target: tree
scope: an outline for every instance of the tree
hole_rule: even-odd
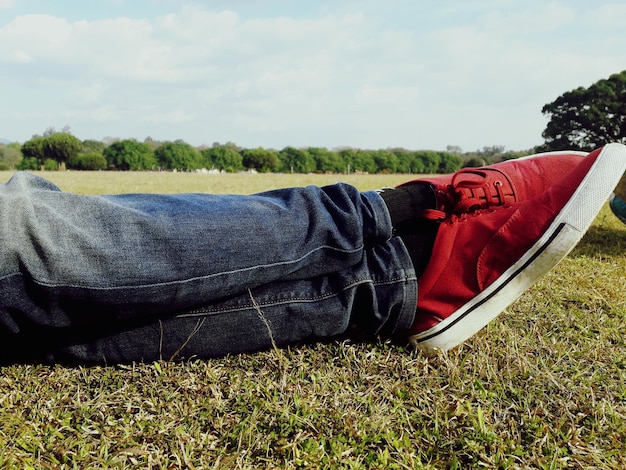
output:
[[[376,164],[378,173],[384,173],[388,174],[397,172],[399,161],[398,157],[392,152],[388,150],[377,150],[372,152],[373,157]]]
[[[151,137],[149,136],[144,139],[144,143],[149,146],[152,150],[153,151],[157,149],[162,143],[155,140]]]
[[[340,155],[336,152],[334,152],[325,148],[312,147],[307,150],[315,162],[316,171],[323,173],[341,173],[346,171],[346,163]]]
[[[26,171],[34,171],[43,168],[43,162],[39,162],[36,158],[30,157],[24,157],[17,166],[17,170]]]
[[[607,79],[600,80],[588,88],[580,87],[564,93],[554,101],[545,105],[542,109],[542,113],[551,117],[542,135],[546,142],[538,149],[545,151],[549,150],[578,149],[585,151],[590,151],[609,142],[619,142],[626,143],[626,71],[612,75]]]
[[[21,148],[21,152],[24,158],[23,162],[17,169],[30,170],[34,170],[42,167],[45,157],[43,145],[46,138],[39,136],[35,136],[24,143]]]
[[[181,140],[171,142],[166,142],[155,150],[154,154],[160,167],[164,169],[188,171],[201,168],[201,156],[199,151],[190,145]]]
[[[315,171],[315,162],[313,158],[307,150],[294,148],[295,147],[286,147],[279,152],[283,170],[288,172],[303,173],[310,173]]]
[[[438,173],[443,174],[449,174],[453,173],[457,171],[462,167],[464,162],[463,158],[457,155],[447,152],[439,152],[440,160],[439,166]]]
[[[413,157],[413,153],[405,149],[401,148],[390,149],[396,158],[397,163],[396,166],[396,171],[400,173],[417,173],[416,169],[412,165],[414,160]]]
[[[81,170],[105,170],[107,167],[107,161],[104,156],[100,153],[96,152],[90,152],[88,153],[82,153],[71,159],[67,161],[67,167],[72,169]]]
[[[92,140],[88,139],[82,141],[82,148],[81,153],[87,154],[90,153],[96,153],[103,154],[105,148],[105,144],[101,141]]]
[[[50,158],[46,158],[44,161],[41,169],[44,171],[57,171],[61,169],[59,165],[58,161],[55,160]]]
[[[234,172],[241,171],[244,167],[242,160],[242,154],[237,149],[237,148],[230,145],[226,145],[214,144],[214,146],[210,148],[205,148],[200,151],[202,158],[202,162],[205,167],[210,168],[217,169],[221,171]]]
[[[0,165],[4,170],[12,169],[16,168],[22,158],[22,154],[20,152],[19,143],[17,147],[13,144],[4,145],[0,143]]]
[[[56,161],[60,170],[65,170],[67,160],[76,156],[82,149],[82,143],[79,139],[68,133],[62,132],[58,132],[44,138],[43,147],[44,153],[46,158]]]
[[[419,168],[421,163],[421,169],[415,172],[420,173],[431,174],[438,173],[440,169],[441,160],[441,156],[437,152],[433,151],[415,151],[414,155],[416,159],[415,165]]]
[[[157,162],[154,153],[148,144],[138,142],[133,139],[127,139],[112,143],[104,149],[103,155],[106,159],[107,165],[125,171],[149,170],[157,167]]]
[[[374,159],[373,153],[369,150],[357,149],[351,155],[352,163],[352,167],[353,171],[357,171],[365,173],[375,173],[379,170]]]
[[[242,160],[243,166],[249,169],[254,169],[260,172],[269,172],[274,171],[278,168],[279,162],[277,152],[268,150],[260,147],[255,149],[244,149],[242,152]]]

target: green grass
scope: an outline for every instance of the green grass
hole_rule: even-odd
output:
[[[215,360],[87,368],[32,365],[4,367],[0,376],[0,468],[398,468],[583,468],[626,469],[626,229],[606,207],[574,252],[478,335],[442,357],[429,358],[387,343],[330,342]],[[82,192],[181,191],[249,192],[277,186],[332,183],[338,177],[267,175],[144,175],[48,173],[63,189]],[[398,183],[407,177],[368,176],[349,181],[364,189]]]

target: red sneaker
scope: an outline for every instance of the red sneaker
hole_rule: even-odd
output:
[[[587,230],[626,170],[626,145],[610,144],[582,158],[572,170],[542,193],[523,201],[459,215],[452,215],[441,222],[429,264],[419,281],[416,320],[409,332],[410,343],[427,352],[444,351],[457,345],[477,332],[520,296],[523,292],[567,255]]]
[[[570,151],[566,152],[550,152],[506,161],[492,165],[478,168],[465,168],[451,175],[422,178],[407,183],[422,182],[431,183],[437,196],[438,211],[426,210],[426,216],[433,219],[444,218],[449,214],[459,214],[526,200],[544,191],[556,181],[561,178],[577,165],[588,154],[583,152]]]

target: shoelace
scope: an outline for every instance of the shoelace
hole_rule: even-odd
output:
[[[463,214],[481,209],[486,209],[493,206],[500,206],[506,204],[507,200],[507,196],[504,189],[504,183],[497,179],[494,181],[489,179],[485,170],[469,168],[461,170],[454,175],[450,185],[444,190],[437,190],[438,193],[444,201],[443,209],[428,209],[424,211],[423,218],[430,220],[441,220],[445,219],[451,215],[458,215]],[[481,181],[472,181],[465,179],[458,182],[458,178],[468,174],[473,174],[483,178]],[[495,188],[495,194],[491,191]]]

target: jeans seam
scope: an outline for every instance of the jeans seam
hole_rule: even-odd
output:
[[[344,285],[337,291],[315,296],[301,297],[294,297],[278,300],[261,302],[257,301],[257,307],[265,307],[283,305],[293,303],[309,303],[336,297],[342,292],[357,286],[367,284],[371,284],[375,286],[389,285],[402,282],[418,281],[415,276],[399,276],[399,277],[378,281],[374,281],[369,278],[358,278]],[[173,316],[175,317],[191,317],[213,315],[219,315],[230,312],[255,309],[255,306],[251,304],[237,306],[220,308],[211,308],[207,307],[193,310],[179,314]]]
[[[295,259],[281,262],[259,265],[227,271],[182,279],[155,283],[146,284],[111,286],[99,286],[75,284],[63,284],[40,280],[33,276],[32,278],[33,282],[43,287],[58,288],[74,288],[95,290],[102,291],[110,290],[112,291],[126,289],[138,289],[177,285],[216,278],[220,276],[238,274],[248,272],[257,269],[265,269],[293,264],[303,260],[314,253],[321,250],[328,250],[345,254],[353,254],[363,250],[365,246],[361,245],[353,250],[346,250],[326,245],[321,247],[318,247]],[[23,276],[22,272],[8,274],[0,277],[0,281],[16,276]]]

